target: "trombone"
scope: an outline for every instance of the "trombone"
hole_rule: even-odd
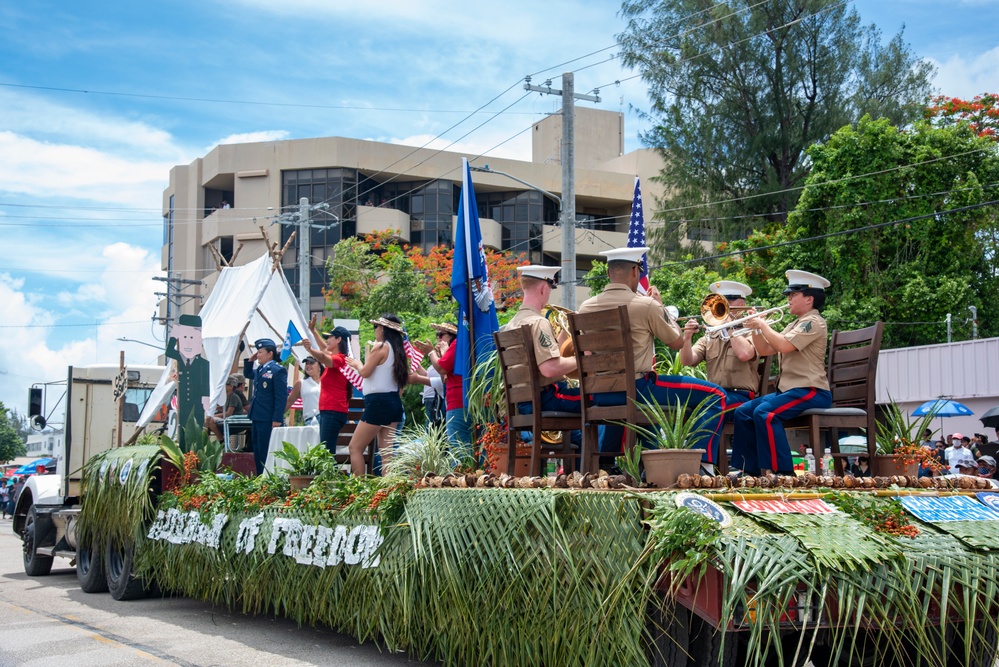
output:
[[[682,321],[700,319],[704,321],[705,325],[717,325],[722,323],[729,317],[730,307],[724,296],[717,294],[710,294],[703,299],[699,308],[700,314],[697,316],[688,316],[680,317],[678,308],[672,305],[664,307],[668,318],[675,323]]]

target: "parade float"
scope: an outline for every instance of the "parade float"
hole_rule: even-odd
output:
[[[327,626],[382,647],[450,665],[759,665],[778,664],[991,665],[995,657],[999,581],[994,554],[999,544],[999,498],[974,479],[800,476],[794,478],[681,476],[672,490],[645,488],[626,475],[561,475],[531,478],[476,472],[358,478],[345,476],[333,464],[302,489],[293,491],[283,473],[250,478],[199,471],[197,455],[185,454],[179,467],[156,446],[113,448],[90,459],[83,472],[86,497],[79,523],[80,538],[101,554],[100,542],[113,542],[131,573],[126,596],[181,594],[244,612],[283,615],[303,624]]]

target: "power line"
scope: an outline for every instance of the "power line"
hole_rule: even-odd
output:
[[[0,87],[27,89],[57,92],[146,99],[193,102],[293,108],[328,109],[372,111],[421,113],[455,113],[472,114],[485,113],[481,108],[471,112],[463,110],[447,109],[435,109],[380,107],[357,105],[329,105],[294,103],[270,102],[255,100],[242,100],[180,96],[172,96],[143,93],[135,93],[80,89],[35,85],[7,83],[0,82]],[[535,112],[513,112],[522,115],[535,115]]]

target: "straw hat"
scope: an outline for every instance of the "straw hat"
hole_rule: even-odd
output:
[[[453,336],[457,336],[457,328],[455,324],[449,323],[443,323],[437,324],[433,323],[429,325],[437,332],[449,334]]]
[[[386,328],[392,329],[400,333],[404,332],[402,324],[394,322],[388,320],[383,317],[379,317],[378,319],[368,321],[374,325],[380,325]]]

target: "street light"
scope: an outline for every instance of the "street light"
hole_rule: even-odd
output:
[[[120,337],[116,340],[124,342],[131,342],[146,346],[162,351],[162,348],[158,345],[151,344],[143,341],[128,338],[124,337]]]
[[[552,199],[557,203],[559,212],[561,215],[562,207],[562,201],[560,197],[535,185],[510,174],[500,171],[491,169],[488,164],[480,167],[469,165],[469,168],[474,171],[502,175],[522,184]]]

